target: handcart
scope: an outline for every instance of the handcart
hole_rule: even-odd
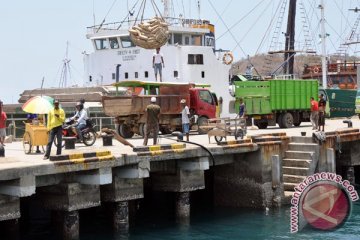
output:
[[[213,135],[217,143],[221,142],[223,139],[227,140],[227,136],[234,136],[236,140],[239,139],[243,139],[245,135],[246,137],[247,131],[247,127],[246,118],[238,118],[238,117],[233,119],[227,118],[209,119],[208,122],[208,127],[212,126],[212,129],[208,131],[209,144],[210,142],[210,137]]]
[[[25,132],[23,138],[23,146],[25,154],[29,154],[32,152],[32,148],[36,146],[40,146],[44,153],[45,151],[44,145],[45,146],[46,146],[48,142],[48,138],[47,129],[45,125],[38,122],[33,122],[35,123],[25,123]]]

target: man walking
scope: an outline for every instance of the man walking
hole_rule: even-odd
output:
[[[153,133],[153,142],[156,146],[159,129],[160,106],[156,104],[156,98],[152,96],[151,100],[151,104],[146,107],[145,114],[146,121],[145,128],[145,133],[143,145],[147,147],[148,138],[151,132]]]
[[[324,99],[324,95],[322,94],[318,97],[320,97],[320,99],[318,103],[319,117],[318,126],[318,130],[321,131],[321,125],[322,127],[322,131],[324,131],[325,119],[326,100]]]
[[[186,136],[187,141],[189,141],[190,122],[189,120],[190,112],[188,106],[186,105],[186,101],[187,100],[183,99],[180,101],[182,108],[182,113],[181,111],[182,120],[182,124],[183,134],[187,135]]]
[[[314,101],[314,97],[311,97],[311,102],[310,100],[311,106],[311,111],[310,120],[312,124],[313,130],[317,130],[318,126],[319,116],[319,110],[318,103],[315,99]]]
[[[56,135],[57,138],[57,144],[58,142],[56,155],[60,155],[61,154],[62,146],[62,125],[65,119],[65,113],[63,109],[59,108],[59,102],[58,100],[54,100],[54,109],[51,110],[48,114],[47,129],[49,133],[49,137],[48,142],[46,149],[45,155],[43,159],[45,160],[49,158],[50,156],[52,144]]]
[[[162,82],[162,68],[164,68],[164,62],[162,54],[160,52],[160,48],[157,48],[156,51],[156,53],[154,53],[153,60],[153,66],[155,74],[155,81],[157,81],[157,74],[159,73],[160,78],[160,82]]]
[[[6,124],[7,116],[5,112],[3,110],[3,103],[0,99],[0,144],[1,146],[5,146],[4,141],[5,141],[6,133]]]

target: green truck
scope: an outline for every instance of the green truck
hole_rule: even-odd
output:
[[[238,81],[234,81],[230,89],[230,93],[235,97],[235,112],[239,107],[239,99],[242,98],[246,106],[246,114],[249,121],[253,118],[254,120],[254,124],[260,129],[265,129],[269,126],[274,126],[278,124],[280,128],[288,128],[293,126],[299,126],[303,122],[310,120],[310,97],[318,98],[318,80],[278,80],[256,81],[250,81],[245,78],[238,78]]]

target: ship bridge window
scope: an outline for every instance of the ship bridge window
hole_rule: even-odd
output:
[[[99,50],[107,49],[109,48],[109,44],[107,40],[108,39],[95,39],[94,42],[95,40],[96,49]]]
[[[172,44],[172,35],[174,34],[169,34],[168,43],[168,44]]]
[[[190,36],[185,35],[184,38],[184,45],[190,45]]]
[[[123,36],[125,37],[120,37],[122,46],[124,48],[134,47],[135,45],[131,40],[129,36]]]
[[[182,34],[175,34],[177,33],[173,34],[173,40],[174,38],[173,43],[175,44],[182,45]]]
[[[202,46],[202,36],[200,35],[192,35],[191,42],[192,45],[198,46]]]
[[[118,49],[119,47],[118,39],[114,37],[115,38],[109,38],[110,45],[111,49]]]
[[[208,46],[214,47],[215,45],[215,41],[214,37],[206,36],[205,39],[205,45]]]
[[[201,54],[188,54],[188,64],[204,64],[203,61],[203,55]]]

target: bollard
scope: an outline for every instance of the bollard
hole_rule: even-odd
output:
[[[4,147],[0,145],[0,157],[5,157],[5,148]]]
[[[103,146],[111,146],[113,145],[112,141],[114,136],[113,134],[106,134],[108,135],[103,135],[101,136],[103,140]]]
[[[172,135],[177,137],[177,140],[183,140],[183,133],[182,132],[174,131],[172,134]]]
[[[75,147],[76,137],[63,137],[63,139],[65,142],[65,149],[75,149]]]
[[[348,128],[352,128],[353,126],[352,121],[350,120],[344,120],[343,123],[346,123],[348,126]]]

